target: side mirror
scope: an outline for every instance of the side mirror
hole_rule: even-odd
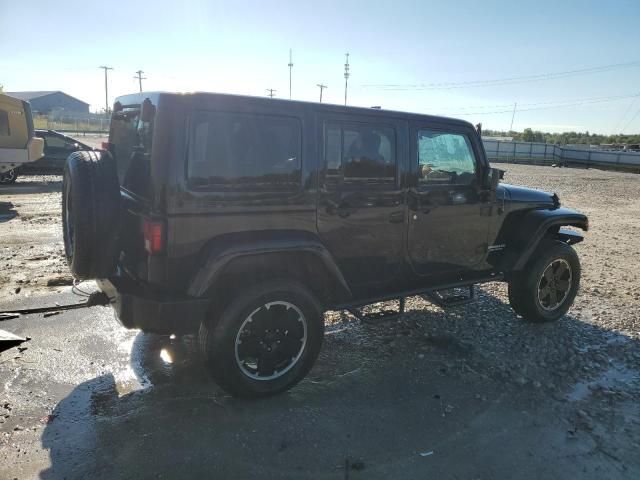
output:
[[[503,179],[505,171],[500,169],[494,168],[489,168],[485,173],[483,180],[483,188],[486,190],[494,191],[496,190],[501,179]]]

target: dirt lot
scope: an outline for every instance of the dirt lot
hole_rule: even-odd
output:
[[[0,355],[0,478],[445,478],[468,479],[536,478],[640,478],[640,236],[640,176],[613,172],[508,165],[505,181],[557,192],[565,206],[575,207],[589,215],[591,228],[584,243],[576,246],[583,265],[582,288],[570,313],[555,325],[527,325],[511,312],[502,283],[482,286],[476,303],[444,311],[416,297],[408,301],[409,312],[398,321],[366,325],[341,312],[327,314],[328,334],[318,363],[306,380],[286,394],[262,402],[241,402],[224,395],[197,366],[191,337],[176,340],[124,330],[118,326],[108,308],[100,307],[48,317],[32,315],[0,323],[2,329],[33,338],[22,352],[14,349]],[[65,287],[46,287],[50,279],[68,275],[61,253],[59,177],[30,177],[0,191],[0,241],[3,257],[0,285],[0,301],[5,307],[79,300]]]

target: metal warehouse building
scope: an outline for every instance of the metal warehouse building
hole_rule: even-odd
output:
[[[29,92],[3,92],[7,95],[26,101],[30,102],[32,111],[35,113],[49,114],[53,111],[62,111],[66,113],[78,113],[89,114],[89,104],[67,94],[61,91],[31,91]]]

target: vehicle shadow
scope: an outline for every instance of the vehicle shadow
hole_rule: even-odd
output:
[[[6,202],[0,201],[0,223],[9,221],[17,216],[17,211],[16,211],[12,202]]]
[[[628,478],[640,472],[632,440],[638,429],[626,433],[598,431],[616,458],[599,452],[590,433],[567,440],[567,423],[561,417],[569,404],[581,405],[600,390],[614,391],[621,387],[612,371],[626,376],[626,394],[637,401],[638,341],[616,332],[599,329],[569,314],[555,324],[532,325],[522,322],[501,299],[481,290],[477,303],[448,311],[420,309],[420,301],[401,319],[373,325],[352,321],[330,328],[316,367],[295,389],[275,397],[254,401],[232,399],[210,380],[197,359],[194,337],[174,338],[139,333],[134,342],[129,363],[142,388],[126,390],[117,372],[104,374],[79,385],[56,406],[40,440],[49,453],[52,467],[40,473],[42,479],[65,478],[425,478],[429,473],[437,478]]]

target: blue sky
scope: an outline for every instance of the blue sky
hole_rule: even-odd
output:
[[[92,110],[104,107],[103,74],[98,65],[114,66],[110,74],[110,97],[138,90],[133,75],[139,69],[145,70],[144,90],[213,91],[265,96],[267,87],[276,89],[278,97],[288,97],[288,51],[294,49],[293,99],[318,101],[318,82],[328,85],[323,100],[342,104],[344,93],[343,65],[345,52],[350,52],[349,104],[457,116],[497,130],[509,128],[514,101],[519,104],[513,129],[531,128],[552,131],[577,130],[604,133],[640,131],[640,98],[630,96],[640,94],[640,2],[636,0],[584,1],[565,0],[528,2],[500,1],[378,1],[232,1],[92,1],[0,0],[0,82],[6,90],[62,90],[90,103]],[[568,71],[638,61],[634,66],[539,81],[445,89],[388,89],[369,85],[419,85],[491,80]],[[556,108],[562,102],[574,105]]]

